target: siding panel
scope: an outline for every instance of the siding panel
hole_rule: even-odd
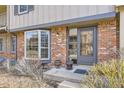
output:
[[[10,10],[10,16],[9,14],[7,15],[11,17],[10,20],[10,29],[18,28],[23,27],[34,25],[47,23],[59,21],[64,20],[75,18],[82,17],[86,16],[99,14],[104,13],[110,12],[114,11],[114,6],[110,5],[111,6],[105,5],[99,6],[95,5],[97,6],[91,5],[63,5],[57,6],[51,5],[53,6],[46,5],[38,6],[40,5],[35,5],[34,7],[34,11],[30,11],[30,12],[26,14],[18,15],[14,16],[14,6],[12,5],[10,5],[10,8],[6,8]]]
[[[56,13],[52,11],[55,11],[56,7],[52,5],[53,6],[49,6],[49,14],[50,15],[49,18],[50,16],[49,21],[50,22],[56,21]]]

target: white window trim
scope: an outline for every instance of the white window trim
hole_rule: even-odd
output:
[[[32,60],[36,59],[45,60],[50,60],[50,31],[48,30],[33,30],[31,31],[27,31],[30,32],[37,31],[38,33],[38,58],[30,58],[26,57],[26,33],[28,32],[25,32],[24,39],[24,55],[25,59],[29,59]],[[41,49],[40,51],[41,47],[41,37],[40,32],[47,32],[48,36],[48,58],[41,58]]]
[[[20,12],[20,5],[18,5],[18,14],[21,14],[29,12],[28,11],[28,5],[26,5],[27,7],[26,11]]]

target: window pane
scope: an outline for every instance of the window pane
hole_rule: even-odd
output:
[[[11,51],[16,51],[16,36],[13,36],[11,39]]]
[[[81,32],[81,36],[80,45],[80,55],[89,56],[89,55],[93,55],[93,31],[84,31],[86,32]]]
[[[3,51],[3,40],[4,39],[0,38],[0,51]]]
[[[48,48],[44,49],[46,48],[41,48],[41,58],[48,58]]]
[[[48,33],[44,32],[41,32],[41,47],[48,47]]]
[[[38,32],[26,32],[26,57],[31,58],[38,58]]]
[[[69,32],[69,49],[68,53],[70,58],[73,59],[77,59],[77,29],[75,27],[74,29],[70,29]]]
[[[20,5],[20,12],[22,12],[27,11],[27,7],[28,9],[27,5]]]
[[[48,58],[48,33],[46,32],[41,32],[41,58]]]

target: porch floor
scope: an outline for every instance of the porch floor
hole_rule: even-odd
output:
[[[85,77],[85,73],[84,75],[82,74],[74,73],[75,70],[80,69],[88,70],[92,67],[90,66],[83,65],[79,65],[77,66],[73,66],[73,69],[71,70],[67,70],[67,69],[63,67],[59,68],[53,68],[49,70],[46,72],[44,72],[44,78],[50,79],[51,80],[60,81],[61,82],[66,80],[67,81],[78,83]]]

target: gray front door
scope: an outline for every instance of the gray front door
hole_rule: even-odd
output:
[[[79,28],[77,32],[78,32],[78,39],[77,37],[78,41],[78,52],[77,53],[78,57],[77,60],[78,58],[77,62],[78,64],[87,65],[92,65],[96,63],[96,47],[97,49],[96,45],[97,47],[96,42],[96,38],[97,40],[96,35],[96,27],[91,27],[87,28]]]

